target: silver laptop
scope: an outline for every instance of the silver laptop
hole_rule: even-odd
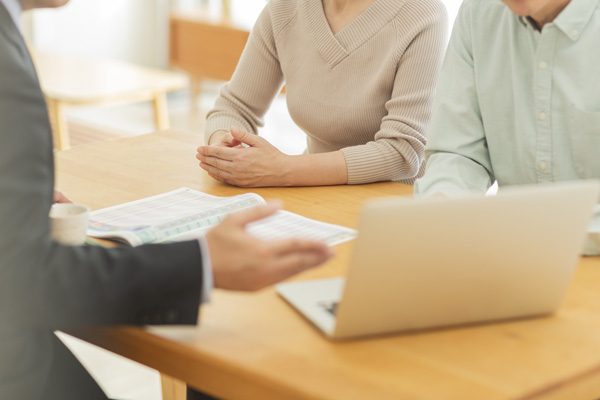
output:
[[[594,180],[505,189],[494,197],[474,196],[451,199],[412,200],[393,198],[371,200],[363,207],[358,226],[359,231],[346,278],[339,278],[283,283],[276,286],[278,293],[331,338],[345,338],[422,329],[553,313],[561,303],[577,262],[594,205],[599,200],[600,184]]]

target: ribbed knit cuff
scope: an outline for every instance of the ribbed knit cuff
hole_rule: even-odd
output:
[[[421,165],[417,165],[413,166],[407,165],[405,158],[396,151],[389,151],[382,150],[381,145],[373,143],[369,143],[365,145],[354,146],[341,149],[345,157],[346,161],[348,177],[348,184],[360,184],[383,181],[398,181],[411,184],[422,170]]]

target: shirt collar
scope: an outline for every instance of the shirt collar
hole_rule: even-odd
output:
[[[22,7],[19,0],[0,0],[0,4],[4,5],[12,19],[16,27],[21,31],[21,26],[20,19],[22,11]]]
[[[570,39],[573,41],[577,40],[589,22],[593,15],[595,10],[598,6],[599,0],[572,0],[565,8],[554,20],[552,23],[566,35]],[[518,18],[524,26],[529,26],[534,27],[531,21],[526,17],[522,16]]]
[[[535,29],[535,25],[530,21],[529,17],[525,16],[517,16],[518,19],[525,28],[530,27],[533,29]]]
[[[594,13],[594,11],[598,6],[599,0],[572,0],[565,8],[555,19],[553,22],[563,33],[573,41],[576,41],[588,24]]]

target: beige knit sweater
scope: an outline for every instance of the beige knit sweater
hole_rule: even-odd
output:
[[[424,151],[435,86],[446,42],[447,20],[445,9],[439,0],[378,0],[334,36],[325,17],[321,0],[270,0],[257,21],[232,79],[223,89],[213,108],[207,116],[206,141],[216,131],[236,126],[254,134],[263,123],[262,118],[285,82],[288,108],[292,119],[307,135],[307,148],[309,153],[329,152],[341,149],[345,157],[349,184],[394,180],[411,183],[424,172]]]

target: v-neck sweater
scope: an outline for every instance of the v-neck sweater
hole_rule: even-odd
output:
[[[235,126],[255,135],[263,124],[263,116],[285,82],[288,109],[293,121],[307,134],[307,153],[320,153],[341,150],[345,157],[349,184],[394,180],[412,184],[424,171],[424,150],[436,83],[446,42],[447,18],[445,9],[439,0],[378,0],[336,34],[331,31],[320,0],[270,0],[255,24],[235,72],[230,81],[223,87],[214,107],[207,115],[206,140],[215,132]]]

